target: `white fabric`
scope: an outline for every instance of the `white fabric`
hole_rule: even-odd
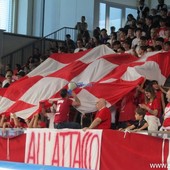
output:
[[[148,127],[148,131],[157,131],[159,126],[161,125],[159,120],[156,116],[152,115],[154,116],[151,115],[147,116],[149,115],[145,115],[144,119],[146,120],[149,126]]]

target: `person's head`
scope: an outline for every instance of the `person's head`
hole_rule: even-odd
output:
[[[142,35],[142,29],[141,28],[137,28],[135,31],[135,34],[137,38],[140,38]]]
[[[115,32],[116,29],[115,26],[111,26],[110,29],[111,32]]]
[[[122,43],[122,47],[123,46],[125,50],[129,50],[131,47],[131,42],[127,40],[126,40]]]
[[[161,51],[162,50],[162,46],[160,45],[155,45],[154,49],[155,48],[154,52],[155,51]]]
[[[145,36],[141,36],[140,38],[139,45],[142,46],[146,46],[147,44],[147,37]]]
[[[164,4],[164,0],[158,0],[159,5],[160,4]]]
[[[140,107],[137,107],[135,111],[135,119],[138,120],[142,120],[144,118],[146,111]]]
[[[170,102],[170,89],[169,89],[166,94],[167,101]]]
[[[70,34],[66,34],[66,40],[68,40],[72,37],[71,36]]]
[[[11,70],[11,64],[7,64],[5,67],[5,71],[9,70],[10,68]]]
[[[150,15],[146,17],[145,16],[145,21],[146,25],[152,25],[153,19],[154,18]]]
[[[139,46],[139,48],[137,52],[138,56],[141,57],[147,52],[147,46]]]
[[[120,28],[118,32],[119,32],[119,36],[121,37],[122,36],[126,36],[127,32],[126,29],[122,28]]]
[[[100,33],[102,37],[108,36],[107,35],[107,31],[104,27],[103,30],[102,28]]]
[[[167,28],[165,31],[165,38],[166,36],[169,40],[170,34],[170,28]]]
[[[159,21],[160,28],[161,27],[165,27],[166,25],[166,19],[165,18],[161,18]]]
[[[19,79],[25,76],[26,75],[24,70],[21,70],[16,74],[18,78]]]
[[[64,98],[68,97],[68,93],[67,89],[63,88],[62,90],[61,88],[60,95],[63,99]]]
[[[96,106],[97,110],[99,110],[104,107],[106,107],[106,100],[102,98],[101,98],[97,101]]]
[[[152,39],[154,39],[158,37],[158,33],[156,28],[152,28],[150,31],[151,40]]]
[[[81,18],[81,22],[85,22],[86,19],[85,16],[82,16]]]
[[[145,1],[146,0],[139,0],[139,5],[142,5],[140,6],[144,5]]]
[[[160,11],[160,16],[162,17],[166,17],[168,12],[167,8],[162,8]]]
[[[127,20],[130,21],[135,18],[134,17],[131,13],[127,15]]]
[[[13,73],[14,72],[10,69],[8,69],[7,71],[6,69],[6,74],[5,75],[6,79],[12,79]]]
[[[120,46],[117,50],[117,54],[118,52],[120,54],[125,52],[125,48],[121,46],[121,48]]]
[[[77,42],[77,46],[78,48],[82,48],[83,46],[83,40],[82,39],[78,39]]]
[[[133,28],[130,27],[129,29],[128,27],[127,36],[134,36],[134,32],[135,32]]]
[[[112,45],[112,49],[116,51],[117,51],[117,49],[121,47],[121,45],[120,41],[114,41]]]
[[[153,8],[152,8],[150,12],[152,16],[155,16],[157,13],[157,9]]]
[[[168,41],[164,43],[164,51],[170,51],[170,41]]]
[[[15,68],[19,71],[21,69],[21,65],[19,64],[15,64]]]
[[[110,37],[111,39],[116,40],[117,40],[117,33],[115,32],[111,32]]]
[[[160,37],[156,38],[156,45],[160,45],[163,46],[164,42],[164,38],[163,37]]]
[[[153,80],[151,81],[152,87],[156,90],[160,89],[159,88],[159,85],[157,80]]]
[[[145,90],[146,102],[150,102],[149,101],[154,99],[156,95],[155,96],[155,91],[153,87],[151,85],[147,85],[149,86],[146,86]]]

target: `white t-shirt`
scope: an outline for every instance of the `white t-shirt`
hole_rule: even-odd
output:
[[[49,120],[49,128],[54,129],[54,119],[55,113],[47,113],[47,116]]]

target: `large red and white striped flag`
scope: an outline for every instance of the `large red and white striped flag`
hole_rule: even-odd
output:
[[[78,53],[72,54],[54,54],[51,56],[39,66],[23,78],[10,85],[7,89],[0,89],[0,113],[16,113],[16,115],[23,118],[27,118],[38,111],[40,101],[55,98],[59,96],[59,92],[62,88],[67,87],[68,83],[71,82],[87,84],[91,83],[91,86],[80,87],[76,89],[76,92],[81,101],[81,106],[77,109],[82,113],[87,113],[96,111],[95,104],[98,98],[105,98],[107,102],[108,106],[110,106],[114,104],[127,94],[139,84],[142,82],[144,77],[151,80],[158,80],[159,84],[164,84],[165,80],[170,74],[170,52],[158,53],[153,53],[148,56],[138,58],[129,54],[115,54],[111,49],[104,45],[102,45],[93,49]]]

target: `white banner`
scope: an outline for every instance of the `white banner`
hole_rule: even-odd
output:
[[[65,167],[78,168],[82,168],[100,170],[100,160],[101,144],[102,130],[88,130],[85,132],[82,130],[77,130],[65,129],[61,130],[53,129],[28,129],[26,134],[26,142],[25,159],[25,163],[29,163],[47,165],[60,166]]]

